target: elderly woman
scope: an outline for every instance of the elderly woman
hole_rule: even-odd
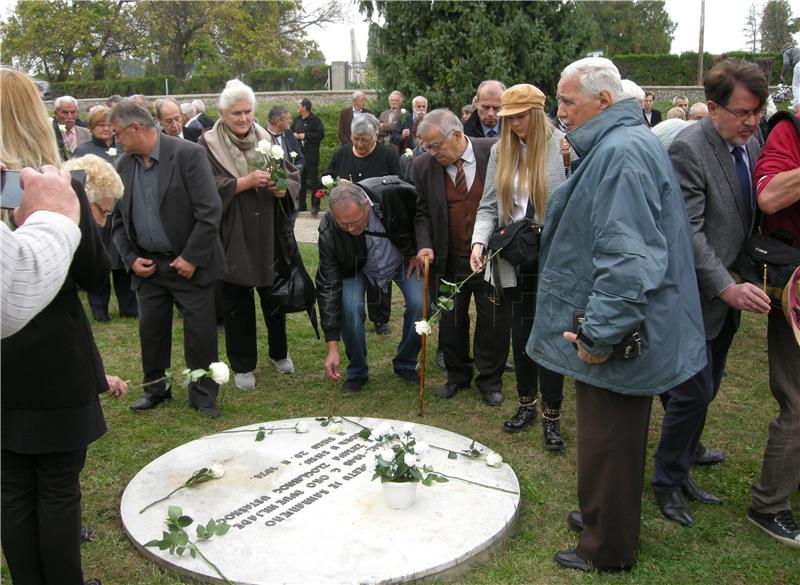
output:
[[[220,119],[197,142],[206,148],[223,206],[223,214],[220,232],[230,271],[222,278],[221,289],[227,354],[234,373],[235,385],[242,390],[255,389],[255,369],[257,362],[256,322],[253,288],[258,292],[268,332],[269,357],[278,372],[288,374],[295,370],[288,352],[285,313],[269,305],[268,294],[275,278],[275,265],[280,262],[277,235],[281,231],[275,228],[290,219],[299,187],[299,177],[295,168],[283,159],[278,163],[288,174],[288,190],[279,190],[268,172],[259,168],[262,162],[256,147],[262,139],[271,144],[270,134],[254,122],[255,96],[251,88],[236,80],[230,80],[219,97]]]
[[[109,304],[111,296],[111,283],[112,279],[120,316],[134,318],[138,317],[138,304],[135,292],[131,288],[130,276],[123,263],[120,255],[111,238],[111,222],[106,220],[106,212],[110,212],[115,202],[122,195],[105,197],[99,192],[95,193],[96,200],[92,200],[92,193],[88,193],[94,219],[99,228],[104,245],[111,259],[111,278],[107,278],[101,288],[87,291],[87,297],[94,321],[109,322]],[[122,152],[116,147],[113,132],[107,119],[110,108],[103,106],[95,106],[90,111],[87,118],[87,123],[93,139],[77,148],[73,154],[74,159],[88,155],[94,155],[112,164]],[[91,168],[101,168],[96,162],[90,162]],[[69,166],[69,168],[82,169],[84,166]]]
[[[357,182],[367,178],[400,174],[399,156],[396,148],[390,145],[378,144],[377,140],[381,123],[372,115],[364,113],[352,120],[351,127],[352,144],[346,144],[339,147],[332,157],[326,173],[332,177],[351,182]],[[373,322],[377,335],[386,335],[390,332],[388,323],[391,312],[391,287],[382,293],[371,285],[367,289],[367,300],[369,319]]]

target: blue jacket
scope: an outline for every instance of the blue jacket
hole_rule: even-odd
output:
[[[641,110],[636,100],[628,99],[618,102],[566,135],[580,157],[569,180],[555,191],[548,203],[540,250],[540,277],[534,325],[526,350],[534,360],[547,368],[595,386],[628,395],[651,395],[661,393],[691,377],[706,364],[705,339],[695,274],[691,231],[682,195],[665,150],[642,122]],[[600,364],[588,364],[578,359],[577,350],[561,336],[572,328],[574,310],[584,309],[587,317],[581,329],[593,343],[590,353],[607,354],[633,329],[640,326],[643,338],[643,353],[630,361],[612,357]]]

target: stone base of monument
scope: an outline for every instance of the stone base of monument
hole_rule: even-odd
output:
[[[373,429],[385,419],[347,417],[335,435],[314,419],[294,419],[255,424],[205,437],[177,447],[148,464],[130,481],[121,499],[121,518],[127,534],[140,551],[164,568],[206,582],[225,582],[204,560],[144,546],[148,541],[161,539],[169,506],[178,506],[197,523],[226,521],[231,527],[227,534],[197,543],[199,548],[230,582],[245,585],[399,583],[431,578],[446,579],[460,573],[508,535],[519,509],[519,483],[510,466],[489,467],[482,458],[448,457],[448,452],[469,451],[472,439],[444,430],[416,423],[413,436],[434,446],[424,460],[438,472],[457,479],[427,487],[418,484],[415,502],[407,509],[391,509],[385,504],[380,480],[372,481],[374,442],[357,436],[362,425]],[[143,508],[181,485],[199,468],[221,463],[225,476],[180,490],[166,500],[140,513]],[[290,429],[303,420],[310,429],[304,434]],[[267,431],[263,441],[255,441],[259,427]],[[475,442],[475,447],[485,455],[491,450]],[[194,525],[187,528],[190,538],[195,539]],[[401,421],[385,421],[399,428]]]

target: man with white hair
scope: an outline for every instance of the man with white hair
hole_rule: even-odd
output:
[[[666,152],[642,121],[641,107],[635,99],[625,98],[617,68],[606,58],[588,58],[574,62],[563,71],[558,86],[558,116],[568,130],[567,139],[581,158],[571,177],[551,195],[540,247],[540,280],[533,331],[526,350],[542,366],[576,380],[578,511],[568,515],[568,526],[582,532],[576,549],[558,552],[553,559],[560,566],[581,571],[630,569],[636,562],[651,398],[698,372],[705,363],[703,328],[697,286],[694,275],[691,233],[680,188],[672,172]]]
[[[352,106],[341,110],[339,117],[338,133],[337,134],[340,145],[348,144],[352,144],[351,135],[351,125],[354,118],[364,113],[371,113],[370,109],[365,109],[366,95],[363,91],[357,90],[351,96],[351,100]]]
[[[204,100],[196,99],[191,101],[191,105],[195,108],[196,114],[188,121],[186,125],[195,128],[199,129],[202,131],[207,130],[213,127],[214,121],[205,114],[205,105],[203,101]]]
[[[397,145],[402,154],[408,148],[416,148],[416,139],[417,127],[426,113],[428,108],[428,99],[421,95],[418,95],[412,99],[412,111],[411,115],[407,117],[404,124],[396,126],[391,138],[391,142]]]
[[[74,97],[68,95],[59,97],[54,100],[54,113],[53,126],[59,150],[62,160],[68,160],[77,147],[90,141],[92,137],[91,132],[87,129],[76,125],[76,121],[78,116],[78,104]]]
[[[690,107],[688,117],[689,121],[699,121],[703,119],[708,116],[708,109],[707,105],[703,102],[697,102]]]

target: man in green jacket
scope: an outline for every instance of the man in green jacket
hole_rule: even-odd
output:
[[[570,527],[582,531],[577,549],[558,552],[554,560],[562,567],[586,571],[628,569],[636,562],[640,524],[641,500],[651,398],[693,375],[706,364],[704,334],[694,267],[690,228],[681,192],[664,149],[642,122],[640,105],[633,98],[624,99],[618,70],[610,60],[589,57],[572,63],[563,71],[558,87],[558,117],[568,129],[567,138],[579,156],[572,177],[552,195],[542,236],[540,259],[541,272],[534,327],[526,350],[533,359],[549,369],[576,379],[578,494],[580,511],[568,515]]]

